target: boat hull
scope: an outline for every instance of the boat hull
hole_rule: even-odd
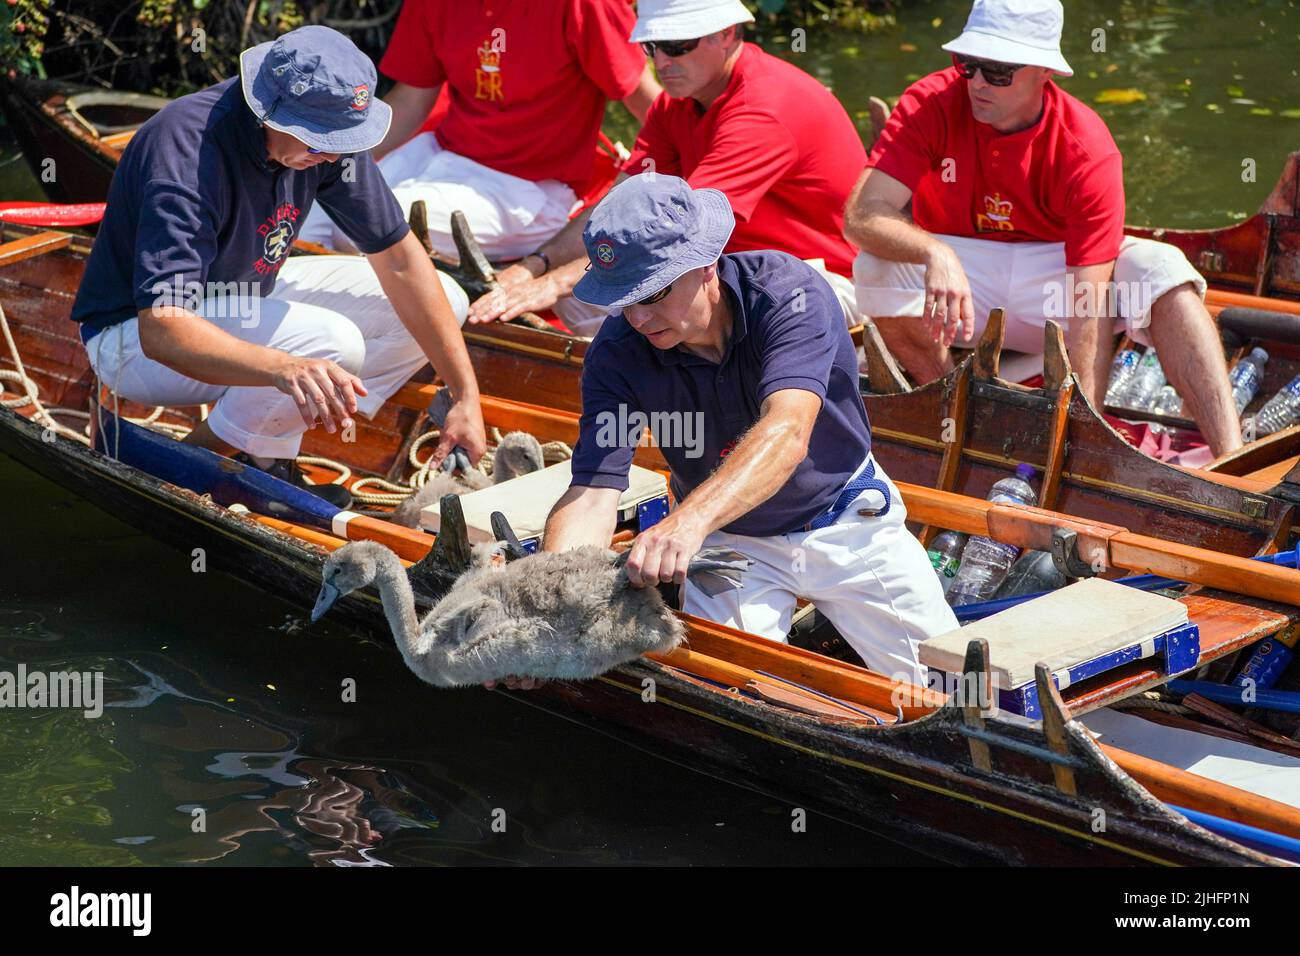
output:
[[[1111,764],[1076,725],[1070,724],[1074,771],[1081,798],[1058,791],[1042,757],[1042,733],[1026,720],[1002,714],[989,722],[989,732],[1002,741],[989,772],[975,767],[958,709],[949,706],[913,722],[887,728],[793,713],[648,661],[637,661],[590,682],[553,683],[538,691],[500,695],[575,721],[680,764],[775,797],[796,810],[827,814],[951,862],[974,863],[1109,865],[1258,864],[1272,861],[1183,821]],[[325,552],[59,437],[47,440],[43,429],[13,412],[0,409],[0,450],[116,517],[188,553],[203,548],[209,568],[224,571],[306,610],[315,600]],[[340,601],[333,613],[357,631],[383,639],[390,633],[375,594],[361,591]]]

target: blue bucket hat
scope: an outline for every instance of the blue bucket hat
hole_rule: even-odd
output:
[[[328,27],[315,25],[300,27],[273,40],[244,50],[240,59],[241,85],[248,106],[262,124],[296,137],[310,147],[328,153],[354,153],[372,149],[384,139],[391,121],[391,107],[373,97],[377,75],[373,63],[347,37]]]
[[[729,201],[721,191],[709,188],[693,189],[682,179],[675,176],[649,172],[633,176],[613,188],[594,210],[584,230],[583,241],[591,264],[571,293],[581,301],[615,311],[655,294],[686,272],[718,262],[736,223]]]

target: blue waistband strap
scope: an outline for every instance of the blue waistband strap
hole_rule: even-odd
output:
[[[809,530],[817,530],[832,525],[855,500],[864,492],[870,490],[880,491],[884,499],[884,506],[876,515],[882,516],[888,513],[891,505],[891,497],[888,485],[881,479],[875,477],[876,473],[873,461],[869,460],[865,468],[846,485],[837,498],[831,509],[814,519],[808,526]]]

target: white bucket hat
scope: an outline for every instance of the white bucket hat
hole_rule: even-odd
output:
[[[638,18],[630,37],[629,42],[686,40],[700,38],[736,24],[754,22],[754,17],[739,0],[639,0],[637,7]]]
[[[1064,76],[1072,76],[1073,72],[1060,50],[1064,13],[1060,0],[975,0],[964,30],[959,37],[941,47],[945,51],[1000,62],[1044,67]]]

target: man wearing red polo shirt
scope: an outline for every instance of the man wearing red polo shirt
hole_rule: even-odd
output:
[[[428,205],[430,238],[437,252],[456,258],[448,224],[452,211],[462,210],[487,256],[514,260],[527,255],[562,228],[594,176],[597,137],[608,100],[620,100],[641,121],[660,90],[640,49],[627,40],[635,19],[630,0],[541,0],[527,4],[505,0],[473,4],[458,0],[405,0],[380,70],[398,82],[385,98],[393,113],[391,129],[373,154],[404,211],[421,198]],[[300,238],[344,249],[350,247],[344,235],[321,211],[306,222]],[[447,114],[433,132],[420,132],[445,86],[448,103]]]
[[[850,276],[854,250],[843,238],[843,207],[866,157],[858,132],[836,97],[811,75],[743,40],[743,24],[754,20],[740,0],[640,0],[632,41],[640,43],[652,60],[664,89],[649,112],[623,176],[654,172],[684,177],[692,188],[714,187],[727,195],[737,221],[726,252],[774,249],[790,253],[819,267],[849,313],[856,312]],[[552,269],[537,269],[531,260],[501,274],[503,290],[481,298],[471,309],[470,322],[509,319],[524,311],[553,307],[578,334],[594,335],[605,314],[567,298],[587,262],[580,239],[586,216],[575,220],[541,249]]]
[[[942,48],[953,53],[954,66],[921,79],[905,91],[875,147],[846,213],[845,236],[862,249],[853,267],[859,307],[874,320],[889,347],[918,381],[931,381],[952,368],[949,345],[971,343],[994,307],[1006,308],[1006,347],[1040,354],[1047,317],[1063,324],[1074,371],[1087,398],[1102,408],[1116,311],[1135,340],[1156,346],[1169,382],[1177,389],[1217,456],[1241,446],[1240,428],[1214,323],[1202,304],[1206,283],[1175,246],[1124,236],[1122,158],[1102,119],[1051,81],[1052,74],[1073,75],[1059,48],[1064,13],[1059,0],[976,0],[963,34]]]

